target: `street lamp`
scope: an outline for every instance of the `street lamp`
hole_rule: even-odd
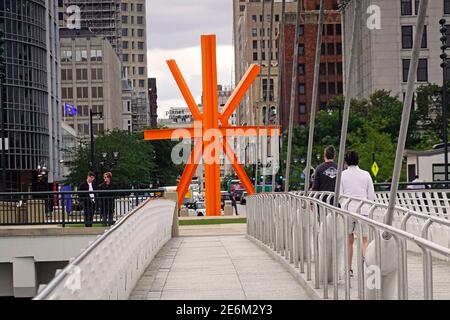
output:
[[[109,156],[108,152],[104,151],[101,154],[102,160],[100,163],[100,164],[102,168],[107,167],[108,172],[109,171],[112,171],[112,168],[116,165],[118,160],[119,160],[119,152],[117,151],[113,151],[112,154],[113,158],[111,162],[110,160],[109,162],[108,157]]]
[[[90,138],[91,154],[90,161],[91,171],[96,171],[95,159],[94,154],[94,143],[93,124],[93,116],[97,116],[97,114],[101,118],[103,114],[102,112],[93,112],[91,107],[91,109],[89,111],[89,124]]]
[[[447,58],[446,49],[448,48],[447,41],[447,34],[446,19],[440,19],[439,23],[441,26],[440,30],[441,36],[440,40],[442,44],[441,49],[442,53],[441,53],[440,57],[442,61],[440,66],[441,66],[443,73],[442,98],[442,106],[443,112],[442,110],[443,122],[443,131],[444,149],[445,181],[448,181],[448,149],[447,142],[448,144],[447,131],[447,127],[448,123],[447,116],[447,109],[448,105],[447,98]]]

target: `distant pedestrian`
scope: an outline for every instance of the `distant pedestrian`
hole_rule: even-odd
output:
[[[95,193],[90,193],[88,194],[80,194],[80,198],[84,213],[84,219],[86,227],[92,227],[93,219],[95,211],[96,205]],[[98,188],[94,184],[95,177],[94,173],[90,171],[87,175],[86,181],[85,181],[78,186],[78,191],[94,191]]]
[[[420,179],[418,175],[416,175],[414,180],[411,182],[416,184],[410,185],[409,184],[408,189],[415,189],[413,190],[420,189],[426,189],[426,185],[422,183],[424,182],[424,181]],[[423,184],[420,184],[421,183]]]
[[[237,203],[236,198],[236,194],[234,191],[231,196],[232,207],[235,209],[236,215],[240,215],[238,214]]]
[[[323,156],[325,161],[317,167],[314,174],[314,178],[312,188],[313,191],[323,191],[334,192],[335,188],[337,173],[337,166],[335,162],[334,163],[336,153],[335,149],[331,144],[325,148]],[[323,197],[324,201],[327,201],[327,197]],[[330,199],[331,202],[334,199]]]
[[[374,201],[375,199],[375,194],[373,182],[370,173],[360,169],[358,165],[359,161],[359,157],[357,152],[353,150],[348,150],[345,155],[345,161],[348,166],[347,170],[343,171],[341,181],[340,189],[342,195],[349,196],[360,199]],[[354,234],[356,225],[356,221],[351,221],[348,232],[349,253],[348,260],[349,258],[350,273],[352,276],[353,272],[351,269],[352,263],[353,250]],[[369,228],[366,224],[362,223],[361,226],[363,246],[362,251],[364,257],[367,248]],[[347,209],[351,212],[356,212],[359,203],[352,201]],[[364,216],[368,216],[370,207],[366,205],[363,205],[360,210],[360,214]]]
[[[102,221],[103,226],[110,226],[114,224],[114,209],[115,198],[114,200],[115,194],[113,193],[103,193],[99,198],[99,203]],[[115,186],[112,182],[112,172],[106,172],[103,176],[104,182],[99,185],[99,190],[105,191],[112,190],[116,190]]]
[[[47,217],[51,217],[53,212],[53,196],[54,195],[49,192],[53,191],[50,184],[48,182],[47,176],[45,175],[40,174],[37,178],[36,185],[36,191],[41,192],[47,192],[44,194],[42,194],[36,197],[36,199],[40,199],[44,201],[44,205],[45,215]]]

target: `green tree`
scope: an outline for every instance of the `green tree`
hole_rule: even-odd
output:
[[[145,141],[143,137],[143,132],[135,133],[129,133],[124,131],[115,130],[102,133],[96,137],[94,141],[95,149],[95,155],[98,171],[97,179],[101,180],[101,175],[99,163],[102,151],[110,153],[114,151],[119,151],[119,159],[112,168],[113,176],[113,181],[118,185],[125,188],[133,186],[139,188],[148,188],[151,184],[155,185],[158,181],[161,186],[171,184],[175,184],[176,180],[182,169],[180,166],[174,165],[170,159],[171,150],[175,142],[165,141]],[[69,184],[77,185],[85,179],[86,175],[90,168],[90,144],[86,141],[82,141],[77,149],[72,151],[75,155],[74,160],[70,166],[71,172],[67,179]],[[105,166],[104,170],[110,169]]]

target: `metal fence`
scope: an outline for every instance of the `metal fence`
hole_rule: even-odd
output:
[[[17,193],[0,193],[0,225],[62,225],[63,227],[68,224],[83,224],[86,226],[90,226],[95,223],[100,223],[104,225],[111,225],[123,215],[130,211],[148,198],[158,198],[164,195],[164,189],[155,189],[153,190],[133,190],[81,191],[39,192]]]
[[[326,195],[312,195],[308,197],[287,193],[261,194],[248,197],[247,218],[247,234],[286,258],[301,274],[306,273],[306,278],[316,290],[323,290],[322,297],[337,299],[341,296],[346,299],[409,299],[411,291],[411,280],[408,276],[408,259],[418,253],[411,253],[407,248],[413,245],[419,248],[419,257],[422,266],[421,275],[422,280],[421,284],[414,283],[414,298],[433,299],[433,256],[439,255],[450,259],[450,249],[426,239],[425,234],[418,236],[343,208],[337,208],[322,201]],[[348,230],[353,222],[355,223],[356,249],[354,256],[356,267],[355,278],[350,278],[350,267],[348,259],[349,245],[347,238]],[[363,255],[363,229],[367,226],[372,240],[364,257]],[[372,267],[378,267],[380,278],[379,286],[370,286]],[[391,234],[390,240],[382,237],[383,232]],[[417,292],[422,294],[417,298]]]

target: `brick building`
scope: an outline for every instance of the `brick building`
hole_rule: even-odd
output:
[[[319,8],[320,0],[305,0],[303,6],[299,31],[298,56],[298,75],[294,116],[294,125],[306,125],[309,121],[312,98],[316,44],[317,40],[317,25],[319,17]],[[326,107],[329,100],[343,93],[342,34],[340,13],[337,9],[337,0],[326,0],[325,5],[325,16],[322,40],[319,91],[318,108],[322,109]],[[285,132],[288,128],[292,77],[292,67],[294,52],[296,17],[296,13],[287,13],[284,30],[285,34],[284,53],[284,59],[280,67],[281,88],[280,111],[280,124]]]

